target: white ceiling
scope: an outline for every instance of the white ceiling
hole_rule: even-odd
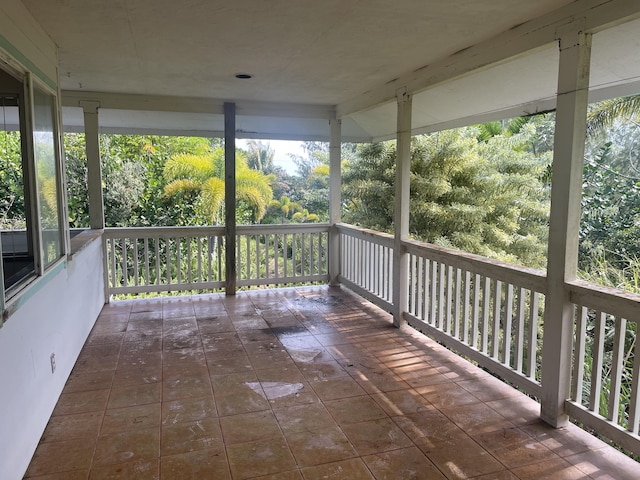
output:
[[[291,105],[335,107],[352,101],[467,48],[487,41],[510,29],[572,3],[572,0],[322,0],[235,0],[231,2],[209,0],[21,0],[58,46],[61,90],[74,92],[75,100],[87,92],[194,98],[220,106],[225,101],[274,105]],[[518,58],[414,95],[414,124],[417,132],[452,125],[464,119],[483,118],[505,111],[533,111],[553,107],[557,65],[557,45],[548,45]],[[120,111],[103,106],[100,120],[104,131],[132,131],[217,135],[224,129],[219,107],[206,112],[164,112]],[[293,119],[284,115],[246,114],[238,113],[239,137],[270,138],[319,138],[328,135],[327,117],[308,115]],[[366,140],[386,138],[395,130],[395,108],[386,103],[343,117],[343,135],[346,140]],[[640,58],[611,59],[609,50],[620,42],[616,34],[601,42],[602,69],[610,73],[596,80],[602,85],[629,84],[629,78],[639,78]],[[80,109],[65,108],[64,121],[70,130],[83,124]],[[623,32],[637,46],[638,25]],[[238,80],[233,75],[242,72],[254,74],[251,80]]]

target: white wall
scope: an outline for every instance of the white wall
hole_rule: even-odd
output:
[[[104,288],[101,238],[98,238],[76,255],[51,279],[42,279],[35,292],[25,301],[0,329],[0,479],[7,480],[21,479],[28,465],[55,405],[83,345],[104,303]],[[50,353],[55,353],[57,371],[51,374]]]

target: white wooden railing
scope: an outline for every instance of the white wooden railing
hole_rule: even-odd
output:
[[[222,289],[225,285],[225,227],[145,227],[141,228],[107,228],[104,233],[105,271],[105,283],[107,287],[107,295],[158,292],[206,290]],[[320,282],[328,280],[327,265],[327,238],[329,227],[325,224],[297,224],[293,225],[269,225],[241,226],[236,228],[236,243],[237,285],[244,286]]]
[[[340,236],[340,282],[375,304],[386,310],[391,311],[393,294],[393,253],[394,239],[392,235],[342,224],[338,224],[337,228]]]
[[[531,395],[540,396],[540,356],[542,349],[541,327],[543,318],[546,278],[543,272],[449,249],[414,241],[407,241],[402,243],[409,258],[409,299],[407,319],[411,325],[438,340],[450,348],[466,356],[492,372],[516,385]]]
[[[240,226],[236,228],[238,286],[277,285],[296,283],[328,282],[328,254],[327,247],[329,226],[325,224],[289,224],[287,225],[264,225]]]
[[[633,294],[583,281],[575,281],[568,284],[570,297],[575,306],[574,340],[571,397],[566,403],[566,409],[570,416],[636,454],[640,455],[639,425],[640,421],[640,342],[638,338],[640,315],[640,295]]]

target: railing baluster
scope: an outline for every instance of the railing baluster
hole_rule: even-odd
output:
[[[629,420],[627,428],[628,431],[637,435],[639,433],[640,421],[640,339],[640,322],[636,320],[635,325],[635,342],[633,368],[631,382],[631,393],[629,411]]]
[[[437,300],[437,290],[438,284],[437,280],[438,276],[438,264],[436,261],[432,261],[431,289],[431,293],[429,302],[431,306],[431,309],[429,323],[433,326],[437,328],[437,315],[436,317],[438,303]]]
[[[501,320],[500,316],[501,310],[502,288],[502,281],[496,280],[494,284],[493,313],[493,331],[492,333],[493,337],[491,342],[492,348],[491,357],[497,361],[499,356],[499,345]]]
[[[611,421],[618,423],[619,416],[620,396],[621,383],[623,370],[623,362],[625,349],[626,326],[627,322],[625,318],[614,318],[615,328],[614,334],[613,353],[611,372],[609,393],[608,412],[607,418]]]
[[[605,317],[605,313],[597,311],[595,318],[594,341],[592,353],[591,385],[589,409],[595,413],[599,413],[599,407],[602,384],[602,372],[604,352]]]
[[[537,292],[531,290],[530,301],[529,318],[528,341],[528,362],[526,374],[529,378],[535,379],[536,370],[537,350],[538,320],[539,297]]]
[[[482,325],[481,326],[482,330],[481,345],[481,351],[486,354],[488,353],[488,341],[489,323],[490,301],[490,294],[491,280],[488,276],[484,278],[484,284],[482,296],[483,300]]]
[[[261,257],[260,238],[261,238],[260,234],[256,234],[255,237],[256,265],[256,269],[255,278],[257,279],[262,278],[260,265],[261,267]],[[249,275],[248,278],[252,278]]]
[[[139,269],[138,254],[139,256],[138,247],[138,238],[134,237],[132,240],[133,246],[133,254],[132,252],[133,257],[132,261],[133,267],[134,285],[139,287]]]
[[[186,240],[187,252],[187,274],[188,282],[189,284],[193,283],[192,268],[192,245],[193,237],[186,237],[185,242]]]
[[[450,334],[452,329],[452,320],[453,286],[453,267],[448,264],[446,272],[446,287],[445,306],[445,326],[444,331]]]
[[[177,284],[181,284],[182,282],[182,258],[181,251],[182,243],[182,239],[181,237],[177,237],[175,238],[176,250],[177,275]]]
[[[472,347],[478,349],[479,320],[480,310],[480,299],[481,277],[479,274],[476,274],[474,280],[472,318],[471,335],[472,333]]]
[[[471,272],[465,270],[464,277],[464,301],[463,299],[462,325],[463,331],[462,336],[462,340],[465,344],[469,345],[469,315],[470,311],[471,291]]]
[[[145,273],[145,285],[150,285],[151,283],[150,276],[149,253],[149,246],[148,239],[149,238],[145,237],[143,246],[144,250]]]
[[[505,297],[505,312],[503,334],[502,363],[506,365],[511,365],[511,350],[512,332],[513,286],[510,282],[507,285]]]
[[[525,318],[526,298],[526,290],[520,286],[518,292],[516,314],[516,328],[514,337],[514,369],[518,372],[523,373],[524,347]]]
[[[455,273],[455,286],[454,309],[454,327],[453,334],[454,338],[459,339],[460,337],[460,312],[461,290],[461,282],[462,272],[460,268],[456,268]]]
[[[155,281],[156,285],[160,285],[161,274],[160,267],[160,240],[157,236],[155,239],[155,256],[156,272],[156,276]]]
[[[122,275],[123,279],[122,282],[122,286],[126,287],[128,284],[128,270],[127,259],[128,255],[127,246],[127,240],[125,237],[122,241]]]
[[[576,319],[574,352],[572,378],[571,400],[582,403],[583,388],[584,382],[584,367],[586,344],[586,338],[587,316],[588,311],[586,307],[575,305],[575,311]]]

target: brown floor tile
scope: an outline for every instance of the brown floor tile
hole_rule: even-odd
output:
[[[479,399],[469,392],[455,383],[448,383],[444,384],[437,384],[418,387],[415,390],[422,395],[433,405],[438,408],[451,408],[466,405],[475,404],[479,403]]]
[[[162,379],[162,369],[161,365],[156,365],[152,366],[147,366],[121,370],[116,370],[113,380],[113,387],[122,387],[145,384],[160,382]]]
[[[373,480],[374,478],[368,469],[360,458],[355,458],[332,463],[328,463],[316,466],[304,468],[302,470],[305,480],[318,480],[333,479],[356,480]]]
[[[522,395],[505,399],[486,402],[486,405],[517,426],[523,426],[539,422],[540,408],[540,404],[528,397]]]
[[[193,451],[216,448],[222,447],[222,434],[217,418],[204,418],[204,419],[183,423],[162,426],[161,455],[171,455]]]
[[[194,347],[192,348],[165,350],[162,355],[162,360],[163,366],[172,365],[180,365],[186,363],[193,363],[199,365],[205,365],[205,357],[203,347]]]
[[[393,416],[406,414],[417,413],[424,411],[432,410],[435,408],[429,401],[412,389],[406,389],[370,395],[389,416]]]
[[[387,452],[379,453],[365,457],[364,460],[369,468],[378,480],[391,479],[414,480],[435,480],[440,479],[445,480],[446,478],[425,456],[420,450],[414,447],[411,447]]]
[[[417,442],[418,446],[432,463],[436,465],[441,472],[448,478],[471,478],[505,470],[505,467],[475,441],[466,435],[465,436],[457,437],[436,443],[426,442]]]
[[[517,390],[498,379],[493,377],[487,377],[457,382],[458,385],[471,393],[481,401],[486,402],[508,398],[518,397],[522,394]]]
[[[58,473],[44,475],[40,475],[32,477],[24,477],[25,479],[34,480],[87,480],[89,475],[89,470],[76,470],[74,471],[70,471]]]
[[[325,405],[336,421],[341,425],[385,418],[387,417],[386,413],[381,409],[375,401],[368,396],[360,396],[325,402]]]
[[[230,479],[231,477],[224,449],[222,447],[215,449],[208,449],[172,455],[163,456],[161,459],[161,474],[163,479],[188,479],[201,480],[199,479],[223,480]]]
[[[342,429],[361,456],[413,446],[412,442],[392,420],[388,418],[353,424],[342,425]]]
[[[212,375],[224,375],[238,373],[249,372],[253,370],[252,364],[247,355],[237,356],[238,357],[221,358],[208,363],[209,371]]]
[[[153,427],[158,427],[160,424],[161,403],[154,403],[152,404],[139,405],[121,408],[109,409],[105,412],[101,430],[101,434],[112,433],[135,429],[141,429]]]
[[[574,425],[570,424],[563,428],[556,429],[545,423],[539,419],[534,420],[536,421],[522,427],[521,430],[525,432],[560,457],[565,457],[603,448],[606,444],[587,432]]]
[[[136,462],[140,460],[150,460],[158,458],[160,453],[160,428],[149,428],[147,429],[133,430],[103,435],[98,438],[93,461],[94,466],[116,465],[121,463]]]
[[[514,425],[499,414],[483,403],[477,403],[475,404],[463,405],[455,407],[441,408],[441,412],[443,413],[461,428],[470,435],[474,435],[509,428],[513,428]]]
[[[280,472],[276,474],[257,477],[251,480],[303,480],[302,474],[297,469],[292,471],[284,472]]]
[[[342,431],[336,427],[323,429],[311,430],[285,434],[289,446],[299,466],[310,466],[333,462],[357,456],[356,452]]]
[[[485,433],[473,436],[476,441],[491,453],[507,467],[511,469],[530,464],[545,461],[553,461],[558,458],[555,454],[521,430],[516,428],[512,428]]]
[[[640,476],[640,465],[635,461],[616,450],[608,447],[596,450],[592,450],[564,458],[568,463],[574,466],[582,472],[594,479],[601,480],[637,480]]]
[[[144,367],[156,367],[162,365],[162,352],[158,351],[144,351],[140,352],[128,353],[120,356],[117,367],[120,370]]]
[[[270,409],[270,404],[262,394],[256,392],[247,387],[245,391],[229,395],[216,396],[216,406],[220,417],[260,411]]]
[[[99,390],[111,388],[114,375],[113,369],[99,372],[81,374],[75,373],[69,377],[64,388],[63,393],[67,393],[80,392],[94,390]]]
[[[168,379],[165,377],[162,384],[162,401],[170,401],[183,398],[198,398],[212,394],[212,386],[207,372],[203,372],[199,374],[185,374]]]
[[[402,416],[395,416],[391,418],[403,431],[408,437],[418,444],[429,446],[437,445],[442,442],[454,440],[459,437],[467,437],[466,433],[453,422],[439,411],[434,409],[414,414],[409,414]]]
[[[89,468],[95,445],[95,441],[89,441],[86,439],[75,439],[65,441],[41,443],[37,447],[33,457],[26,473],[26,477],[34,477],[39,475],[52,474],[77,470],[85,470]]]
[[[219,418],[225,445],[230,445],[238,443],[242,443],[269,438],[275,437],[281,434],[281,430],[274,414],[268,410]]]
[[[240,444],[232,445],[227,447],[227,452],[230,468],[234,479],[242,480],[260,476],[271,475],[281,472],[289,472],[295,468],[296,464],[284,438],[280,436],[275,438]]]
[[[349,376],[320,381],[313,381],[309,382],[311,386],[319,397],[323,400],[333,400],[365,395],[366,393],[362,387],[354,380]]]
[[[129,462],[92,468],[89,478],[89,480],[114,480],[118,479],[125,480],[133,479],[138,480],[160,480],[159,465],[159,459],[151,459],[149,460],[140,460],[133,462]]]
[[[107,408],[112,409],[138,405],[157,403],[161,402],[162,390],[162,383],[154,383],[117,387],[112,388]]]
[[[279,424],[283,432],[287,433],[291,433],[308,430],[315,430],[324,428],[337,427],[336,422],[323,405],[319,403],[299,405],[273,410],[276,416]]]
[[[521,480],[580,480],[588,478],[586,474],[559,457],[549,460],[513,469],[512,472]],[[621,477],[614,476],[610,478],[620,479]]]
[[[121,355],[132,355],[143,352],[158,352],[162,350],[162,339],[161,335],[149,335],[143,332],[137,331],[130,331],[125,334],[124,341],[121,348]]]
[[[268,369],[276,367],[284,367],[289,368],[295,365],[288,352],[284,350],[274,350],[267,353],[250,355],[249,359],[252,365],[255,370]]]
[[[217,417],[215,402],[212,395],[199,398],[185,398],[162,403],[162,425],[172,425],[180,423],[192,422],[206,418]]]
[[[260,382],[266,397],[272,408],[276,409],[296,405],[315,403],[319,402],[319,398],[311,388],[308,383],[304,382],[298,383],[274,382]]]
[[[53,416],[62,415],[70,415],[84,413],[104,411],[110,394],[110,390],[105,389],[101,390],[96,390],[68,393],[62,393],[52,414]]]
[[[45,442],[69,440],[79,438],[91,438],[95,439],[98,435],[103,418],[103,411],[92,412],[69,415],[55,416],[51,418],[41,438],[40,442]]]

